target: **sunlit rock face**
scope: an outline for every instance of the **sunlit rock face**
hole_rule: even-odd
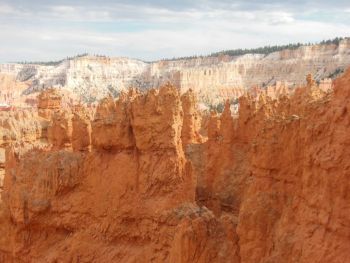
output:
[[[229,233],[234,226],[230,220],[221,220],[206,208],[198,206],[195,202],[195,188],[196,180],[190,164],[184,155],[182,138],[184,135],[187,143],[198,140],[192,124],[196,113],[191,99],[186,98],[182,100],[178,89],[167,84],[158,90],[152,90],[145,94],[131,92],[122,96],[116,101],[109,97],[102,101],[98,107],[90,129],[81,109],[78,117],[64,113],[54,115],[49,128],[49,140],[51,147],[41,150],[35,149],[19,157],[9,149],[7,155],[3,199],[0,209],[0,237],[0,258],[10,262],[40,261],[45,262],[69,262],[73,261],[102,262],[175,262],[225,262],[237,257],[236,238]],[[84,139],[92,136],[90,150],[86,150],[89,141]],[[26,241],[28,234],[32,237],[30,242]],[[186,132],[182,133],[183,126],[187,126]],[[186,101],[186,105],[183,109],[182,101]]]
[[[350,239],[348,228],[350,224],[349,209],[349,196],[345,194],[349,186],[348,181],[350,152],[347,146],[350,141],[346,134],[350,131],[349,104],[350,70],[334,83],[334,92],[325,91],[317,86],[311,75],[307,75],[307,85],[297,89],[293,95],[280,97],[277,101],[263,94],[257,99],[247,96],[240,99],[239,117],[233,120],[229,113],[228,105],[221,116],[213,114],[209,122],[208,138],[205,153],[195,152],[194,160],[203,155],[201,165],[197,171],[199,176],[204,178],[198,185],[196,200],[207,207],[219,217],[229,214],[235,216],[237,224],[235,231],[239,240],[238,244],[240,258],[237,262],[346,262],[349,255]]]
[[[51,119],[55,112],[57,112],[61,109],[62,103],[62,95],[57,91],[59,90],[52,89],[48,89],[43,91],[38,95],[38,106],[37,104],[38,110],[39,116],[40,116],[46,119]]]
[[[144,93],[133,89],[120,95],[118,99],[109,96],[100,101],[93,116],[85,106],[79,105],[69,111],[64,108],[53,114],[48,125],[48,143],[46,147],[30,149],[21,152],[6,141],[5,169],[0,206],[0,262],[127,262],[274,263],[310,262],[327,263],[347,262],[350,255],[349,164],[350,146],[350,69],[340,78],[335,80],[332,89],[324,90],[311,75],[305,74],[307,83],[292,93],[284,92],[274,98],[257,89],[240,98],[238,114],[233,114],[230,100],[226,101],[222,114],[212,111],[209,116],[198,111],[197,100],[192,89],[182,95],[178,88],[168,84]],[[40,136],[33,130],[18,129],[18,137],[31,141]],[[203,125],[208,131],[203,135]]]

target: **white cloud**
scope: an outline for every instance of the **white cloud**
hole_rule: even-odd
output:
[[[0,3],[0,18],[7,17],[11,18],[18,17],[24,17],[31,13],[20,8],[16,8],[16,7],[10,4],[4,3]]]
[[[54,13],[63,13],[61,12],[65,13],[68,12],[66,13],[71,13],[76,11],[76,8],[72,6],[52,6],[51,9]]]
[[[5,4],[0,3],[0,14],[12,14],[15,10],[11,5]]]
[[[289,10],[264,9],[250,10],[236,8],[208,8],[196,9],[190,8],[178,10],[152,6],[136,6],[129,4],[114,4],[110,6],[72,5],[58,5],[28,10],[17,9],[10,5],[0,5],[0,30],[2,37],[0,44],[0,61],[29,60],[46,60],[57,59],[70,55],[85,52],[118,56],[127,56],[149,60],[167,57],[182,56],[198,54],[205,54],[226,49],[258,47],[256,46],[302,42],[317,41],[334,37],[350,35],[350,28],[345,24],[335,22],[329,23],[319,20],[308,21],[300,19],[298,15]],[[139,25],[133,31],[127,27],[135,23]],[[117,29],[122,23],[124,27],[122,31]],[[5,19],[11,15],[17,19]],[[109,27],[104,28],[104,22],[108,23]]]
[[[44,19],[51,20],[71,21],[96,21],[94,22],[101,21],[110,21],[111,19],[110,12],[106,10],[102,9],[92,10],[94,9],[87,8],[80,6],[69,6],[66,5],[62,6],[53,6],[49,8],[49,12],[39,12],[40,17]]]
[[[269,17],[269,22],[272,24],[282,24],[291,23],[295,21],[295,20],[292,14],[291,13],[283,12],[272,12]]]

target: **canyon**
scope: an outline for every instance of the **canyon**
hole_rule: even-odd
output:
[[[292,89],[305,84],[305,74],[311,73],[316,81],[328,83],[350,66],[350,38],[342,39],[338,44],[318,44],[301,46],[295,49],[287,49],[267,54],[249,54],[237,56],[223,55],[171,60],[163,60],[152,62],[148,62],[127,58],[112,58],[101,56],[79,56],[48,65],[32,64],[20,64],[16,63],[0,64],[0,102],[8,105],[20,107],[29,107],[38,103],[35,99],[40,91],[51,88],[58,88],[65,92],[69,98],[86,103],[95,103],[109,94],[117,98],[119,93],[133,87],[145,90],[158,87],[169,82],[180,89],[182,94],[191,89],[195,92],[202,107],[209,107],[218,104],[227,99],[236,100],[249,89],[258,87],[273,90],[278,86],[283,86]]]
[[[179,72],[172,76],[174,84],[151,79],[161,88],[148,87],[144,89],[127,88],[119,90],[117,99],[111,94],[102,98],[96,106],[85,105],[78,100],[68,100],[55,89],[43,89],[37,99],[38,109],[18,109],[0,112],[3,158],[2,164],[4,176],[1,187],[0,216],[0,262],[196,262],[273,263],[290,262],[345,263],[350,256],[350,162],[350,112],[350,69],[333,81],[317,82],[340,67],[346,67],[349,48],[342,48],[350,42],[342,42],[339,46],[305,47],[283,53],[288,59],[276,58],[277,53],[262,58],[254,55],[242,57],[254,74],[240,75],[242,82],[232,83],[223,78],[222,71],[210,71],[213,67],[230,69],[231,74],[238,65],[236,60],[198,67],[206,70],[207,79],[199,78],[192,70]],[[253,89],[239,95],[237,112],[233,112],[235,94],[230,93],[222,113],[202,111],[200,105],[205,100],[198,90],[211,89],[210,75],[215,81],[216,89],[237,87],[261,84],[270,70],[274,70],[284,83],[274,83],[279,91],[268,89]],[[179,62],[162,62],[147,68],[151,71],[160,71],[159,67],[168,68]],[[265,59],[276,61],[270,68],[259,64]],[[322,52],[327,55],[316,58],[308,52]],[[130,71],[119,73],[129,82]],[[287,82],[292,82],[297,86],[291,93]],[[136,62],[134,70],[141,71],[142,66]],[[302,63],[296,58],[302,53]],[[23,71],[15,65],[12,70]],[[290,61],[299,61],[298,67]]]

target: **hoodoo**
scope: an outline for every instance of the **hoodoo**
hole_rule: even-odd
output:
[[[163,1],[156,0],[42,1],[0,0],[0,263],[350,263],[350,35],[350,1],[294,1],[268,0],[264,1],[224,0]]]
[[[349,171],[350,143],[348,134],[350,127],[350,69],[343,76],[335,81],[333,90],[325,92],[307,75],[307,86],[299,88],[292,94],[282,94],[277,99],[261,94],[256,97],[249,95],[240,98],[238,116],[233,117],[228,100],[222,114],[214,113],[207,117],[198,110],[194,93],[190,91],[183,95],[174,87],[169,84],[145,93],[134,90],[121,94],[117,100],[108,97],[100,102],[93,117],[84,106],[75,107],[69,112],[52,104],[56,111],[49,121],[47,146],[26,151],[19,155],[9,148],[6,158],[6,167],[0,212],[0,257],[3,262],[141,262],[213,262],[252,263],[274,262],[329,263],[346,262],[350,255]],[[208,119],[205,134],[201,130],[201,116]]]

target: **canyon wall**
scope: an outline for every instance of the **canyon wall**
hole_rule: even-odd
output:
[[[294,262],[345,263],[350,255],[349,159],[350,99],[350,69],[334,83],[334,89],[323,91],[311,76],[307,75],[306,86],[296,89],[293,94],[283,93],[276,100],[261,92],[255,96],[249,94],[240,98],[238,116],[233,117],[229,100],[221,116],[213,111],[210,116],[200,116],[192,89],[182,95],[176,87],[169,85],[143,93],[134,89],[121,93],[117,101],[109,96],[100,102],[93,117],[83,106],[71,111],[63,108],[53,114],[47,129],[48,147],[28,151],[20,155],[9,146],[6,152],[6,171],[0,209],[0,258],[5,262],[199,262],[268,263]],[[207,128],[206,134],[201,131],[203,122]]]
[[[262,87],[274,86],[281,82],[288,87],[303,86],[305,73],[312,73],[317,81],[321,81],[327,78],[334,78],[341,73],[350,65],[350,39],[344,39],[338,44],[302,46],[294,50],[283,50],[266,55],[258,54],[250,54],[239,56],[202,57],[177,60],[165,60],[148,63],[137,60],[125,58],[115,58],[88,56],[73,58],[51,66],[36,65],[0,64],[0,74],[4,74],[28,85],[25,90],[21,90],[21,94],[9,95],[15,97],[28,95],[49,88],[61,88],[76,96],[85,103],[90,103],[103,98],[110,94],[115,97],[132,87],[146,89],[158,87],[169,81],[180,89],[182,94],[191,88],[197,95],[200,103],[208,105],[221,103],[224,99],[236,99],[243,95],[247,89],[257,86]],[[0,77],[0,88],[2,91],[4,85]]]
[[[132,89],[128,94],[122,94],[116,102],[110,96],[101,102],[89,127],[89,119],[76,117],[64,111],[55,114],[48,129],[50,149],[35,149],[19,157],[12,150],[7,150],[6,171],[3,196],[2,233],[3,241],[0,245],[1,256],[7,262],[141,262],[194,262],[224,261],[235,258],[235,239],[231,238],[230,230],[234,226],[228,221],[219,221],[208,209],[195,205],[195,189],[196,181],[190,163],[186,160],[183,150],[182,137],[187,138],[186,143],[191,143],[191,134],[195,134],[193,122],[193,109],[183,111],[179,91],[171,86],[165,86],[157,90],[152,90],[143,95]],[[183,101],[191,102],[192,95],[188,95]]]
[[[60,111],[62,106],[67,106],[62,103],[62,99],[58,91],[52,90],[46,90],[38,97],[38,109],[32,108],[26,109],[10,107],[0,111],[0,193],[3,189],[3,181],[5,173],[6,154],[6,149],[10,148],[19,156],[34,148],[46,148],[48,141],[48,128],[51,120],[55,112]]]
[[[292,97],[282,97],[278,100],[272,100],[268,97],[262,96],[257,101],[244,97],[240,99],[239,119],[232,120],[228,106],[220,117],[213,115],[209,124],[209,137],[205,147],[206,153],[200,163],[202,167],[198,171],[198,176],[204,178],[197,187],[197,202],[209,208],[219,217],[229,214],[233,215],[237,221],[235,232],[239,238],[239,248],[240,262],[347,262],[350,249],[349,170],[349,135],[350,123],[349,112],[350,70],[346,75],[335,81],[334,93],[326,93],[317,87],[309,75],[307,87],[297,89]],[[203,156],[202,152],[195,152],[193,159]]]
[[[22,96],[23,92],[30,87],[31,83],[26,81],[20,81],[16,79],[16,75],[12,74],[0,73],[0,107],[3,108],[7,108],[11,106],[27,106],[26,98],[27,99],[29,99],[33,96]]]

